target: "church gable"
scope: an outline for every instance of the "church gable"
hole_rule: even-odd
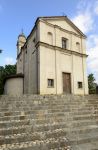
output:
[[[64,29],[72,32],[78,35],[82,36],[86,38],[86,36],[73,24],[67,17],[61,16],[59,17],[44,17],[40,18],[43,19],[43,20],[48,22],[49,23],[54,24],[52,25],[56,25]]]

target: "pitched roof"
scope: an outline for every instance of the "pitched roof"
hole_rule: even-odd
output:
[[[75,24],[66,16],[47,16],[45,17],[38,17],[36,21],[36,23],[39,19],[48,20],[59,19],[64,20],[68,23],[77,31],[84,37],[87,38],[87,37]]]
[[[29,35],[27,36],[26,43],[27,41],[36,27],[37,23],[40,19],[46,20],[51,19],[61,19],[65,20],[76,30],[85,38],[87,38],[87,37],[75,24],[66,16],[47,16],[43,17],[38,17],[35,22],[35,24]]]

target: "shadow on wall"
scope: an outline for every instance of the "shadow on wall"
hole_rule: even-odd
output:
[[[98,94],[98,85],[96,88],[96,94]]]

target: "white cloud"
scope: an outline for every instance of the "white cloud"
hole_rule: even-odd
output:
[[[80,0],[77,7],[77,13],[75,17],[73,18],[72,19],[72,20],[80,30],[87,34],[89,34],[87,42],[87,52],[89,56],[88,57],[87,61],[88,69],[89,73],[93,73],[96,79],[97,83],[98,83],[98,36],[97,32],[95,35],[93,32],[97,31],[97,26],[98,26],[96,21],[95,18],[96,20],[96,15],[98,15],[98,0],[92,1],[94,0]]]
[[[77,14],[72,20],[76,25],[82,32],[87,33],[93,29],[94,21],[93,16],[91,10],[91,6],[92,8],[91,4],[88,4],[87,6],[87,1],[80,1],[80,3],[78,5],[77,10]]]
[[[5,59],[5,63],[6,65],[11,64],[11,65],[15,64],[16,60],[14,58],[10,57],[6,57]]]
[[[88,61],[88,68],[92,74],[93,72],[94,74],[97,82],[98,84],[98,35],[91,35],[88,39],[87,50],[88,48],[88,56],[89,54]]]
[[[73,20],[73,21],[80,30],[85,33],[90,32],[88,31],[92,30],[93,24],[94,23],[91,15],[89,12],[84,12],[83,14],[81,13],[76,16]]]
[[[97,0],[94,6],[94,11],[97,16],[98,14],[98,2]]]

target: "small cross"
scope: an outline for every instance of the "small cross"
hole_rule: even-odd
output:
[[[62,16],[66,16],[67,15],[63,12],[62,11]]]

